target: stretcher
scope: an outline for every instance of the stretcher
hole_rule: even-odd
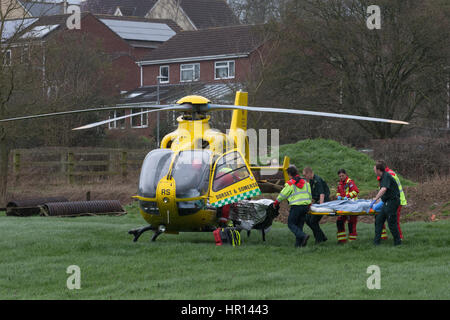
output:
[[[332,201],[321,204],[313,204],[310,208],[309,214],[314,215],[340,216],[345,215],[354,215],[358,216],[363,215],[375,215],[380,211],[378,210],[371,209],[368,211],[371,201],[369,200],[362,200],[355,200],[357,201],[349,200],[340,200]]]
[[[358,216],[367,215],[367,216],[374,215],[378,214],[378,212],[372,209],[369,212],[365,211],[356,212],[337,210],[338,211],[323,212],[319,212],[311,210],[308,213],[312,215],[320,215],[333,216],[352,215]]]

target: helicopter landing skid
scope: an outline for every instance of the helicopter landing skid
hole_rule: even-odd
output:
[[[152,226],[150,225],[137,229],[129,230],[128,233],[134,235],[133,243],[134,242],[136,242],[143,233],[149,230],[152,230]],[[152,241],[154,241],[153,239],[152,237]],[[155,237],[154,235],[153,237]]]
[[[155,231],[154,235],[153,235],[151,240],[152,242],[156,241],[156,239],[159,235],[163,233],[164,232],[157,230],[159,231]]]
[[[264,229],[260,229],[262,233],[262,241],[266,241],[265,235],[265,231]],[[252,230],[247,230],[247,237],[250,237],[251,231]]]

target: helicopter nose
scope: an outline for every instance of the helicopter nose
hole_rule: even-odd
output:
[[[167,179],[167,177],[163,177],[159,182],[157,187],[156,196],[159,210],[160,214],[160,222],[170,226],[170,217],[178,215],[178,211],[176,201],[176,187],[174,178]]]

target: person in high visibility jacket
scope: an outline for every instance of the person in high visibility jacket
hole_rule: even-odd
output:
[[[397,225],[397,210],[400,203],[400,194],[398,185],[392,175],[386,172],[384,164],[378,162],[375,167],[375,172],[380,178],[380,189],[378,193],[371,203],[369,209],[373,207],[376,202],[380,199],[384,202],[383,203],[381,210],[375,217],[375,233],[374,244],[379,246],[381,238],[382,228],[386,220],[387,220],[389,228],[394,239],[394,245],[401,245],[402,242],[400,236]]]
[[[338,184],[336,196],[338,200],[357,200],[359,191],[354,181],[349,178],[344,168],[338,171],[338,175],[340,180]],[[350,241],[355,241],[357,238],[357,233],[356,228],[358,216],[339,216],[336,221],[337,227],[337,235],[338,243],[345,243],[347,240],[347,236],[345,228],[345,222],[348,221],[349,234],[348,239]]]
[[[297,247],[306,246],[308,240],[310,236],[303,232],[303,228],[305,221],[305,219],[312,201],[311,189],[310,184],[299,176],[298,169],[292,165],[287,170],[290,179],[286,182],[284,187],[278,196],[276,201],[272,204],[275,208],[279,208],[279,203],[286,199],[289,202],[290,208],[288,219],[288,227],[294,234],[296,238],[295,246]]]
[[[400,218],[402,206],[408,205],[407,204],[407,202],[406,197],[404,192],[399,178],[397,174],[392,170],[388,167],[384,160],[378,160],[377,163],[384,165],[385,169],[385,171],[391,175],[394,179],[396,182],[399,189],[400,195],[400,204],[397,210],[397,225],[399,233],[401,239],[404,239],[403,234],[400,227]],[[381,239],[386,240],[388,239],[385,223],[382,230]],[[379,181],[380,183],[381,177],[377,176],[378,183]],[[376,174],[376,166],[374,166],[374,170]]]

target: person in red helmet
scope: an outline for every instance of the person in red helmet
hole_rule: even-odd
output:
[[[194,158],[192,161],[192,169],[196,171],[197,171],[201,170],[202,166],[202,159],[200,158]]]
[[[219,190],[224,188],[234,183],[235,177],[233,173],[231,167],[224,166],[217,171],[217,176],[215,182],[215,187]],[[218,208],[219,226],[224,227],[229,224],[229,219],[231,204],[228,204]]]
[[[338,184],[337,191],[336,195],[338,200],[357,200],[357,198],[359,191],[354,181],[349,178],[344,168],[338,171],[338,175],[340,180]],[[347,236],[345,228],[345,222],[348,221],[349,233],[348,240],[353,241],[357,239],[357,233],[356,229],[357,221],[357,216],[339,216],[337,219],[337,235],[338,243],[345,243],[347,240]]]

